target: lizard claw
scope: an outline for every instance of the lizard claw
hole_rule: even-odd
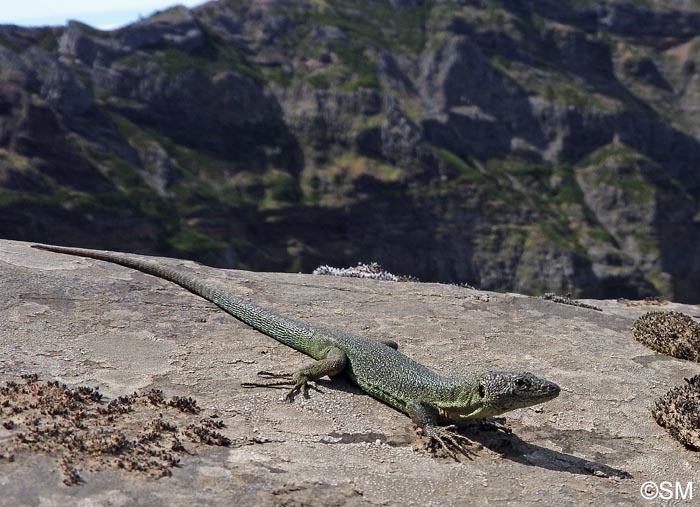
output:
[[[322,391],[314,384],[309,383],[309,379],[306,375],[295,373],[292,377],[294,384],[292,388],[285,397],[285,401],[293,402],[297,394],[301,392],[305,398],[309,398],[308,392],[310,388],[318,392]]]
[[[259,383],[253,382],[242,382],[240,387],[249,388],[254,388],[259,387],[280,389],[294,384],[292,375],[284,373],[277,373],[265,371],[260,371],[256,374],[261,378],[272,379],[285,379],[280,381]]]
[[[310,384],[307,377],[303,375],[270,372],[266,371],[261,371],[256,374],[260,377],[270,379],[283,379],[277,381],[256,383],[258,382],[242,382],[240,387],[249,388],[255,388],[259,387],[277,389],[283,389],[292,386],[284,398],[285,401],[292,402],[298,393],[302,392],[305,398],[309,398],[308,390],[313,389],[316,391],[321,392],[316,385]]]
[[[489,431],[493,431],[505,434],[512,434],[512,428],[506,424],[506,417],[493,417],[491,418],[483,419],[479,419],[479,425],[485,430]]]
[[[431,425],[427,425],[422,428],[424,434],[428,437],[429,441],[427,445],[428,449],[434,452],[441,448],[443,453],[455,460],[460,462],[459,455],[462,455],[471,460],[475,453],[468,448],[474,442],[458,432],[456,426],[452,425],[443,427]]]
[[[257,375],[262,378],[277,378],[288,379],[288,382],[291,383],[292,377],[292,375],[287,373],[280,373],[265,371],[260,371],[256,373],[258,374]]]

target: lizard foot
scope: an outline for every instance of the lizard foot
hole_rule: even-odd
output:
[[[302,393],[305,398],[309,398],[309,389],[312,389],[318,392],[323,392],[314,384],[309,382],[309,378],[303,373],[297,372],[291,376],[291,382],[289,383],[294,385],[285,397],[286,401],[292,402],[298,393]]]
[[[256,374],[260,377],[270,379],[283,379],[278,381],[257,383],[251,382],[245,382],[241,383],[241,387],[248,388],[254,388],[261,387],[265,388],[282,389],[292,386],[284,399],[291,402],[299,392],[303,393],[304,397],[309,398],[308,390],[311,389],[321,392],[315,384],[310,384],[306,376],[302,375],[270,372],[266,371],[261,371]]]
[[[435,454],[438,449],[442,449],[443,453],[450,457],[456,461],[460,461],[459,456],[461,455],[470,459],[477,454],[469,448],[474,442],[457,431],[457,427],[453,425],[443,427],[439,426],[428,425],[423,428],[423,433],[428,437],[429,441],[426,447]]]
[[[487,431],[492,431],[505,434],[512,434],[512,428],[506,424],[506,417],[490,417],[492,418],[479,419],[479,426],[483,429]]]

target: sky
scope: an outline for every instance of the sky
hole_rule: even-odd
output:
[[[23,0],[0,0],[0,24],[15,24],[25,26],[65,25],[69,19],[78,20],[97,28],[108,30],[138,20],[140,16],[145,17],[157,10],[161,10],[176,4],[180,4],[190,7],[204,3],[206,0]]]

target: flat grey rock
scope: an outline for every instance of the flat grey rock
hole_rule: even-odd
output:
[[[421,449],[409,418],[359,391],[347,381],[320,382],[319,390],[290,404],[280,401],[284,391],[242,388],[240,383],[254,381],[259,370],[290,372],[310,359],[247,327],[212,304],[168,282],[113,264],[30,249],[27,243],[0,240],[0,377],[5,380],[37,372],[41,381],[56,380],[69,386],[99,387],[107,401],[139,390],[162,389],[166,396],[194,397],[205,415],[217,414],[227,426],[220,431],[232,441],[229,447],[199,446],[183,457],[170,478],[148,479],[114,469],[82,471],[83,484],[64,486],[56,457],[21,450],[12,462],[0,458],[0,505],[251,505],[395,505],[582,504],[640,504],[639,486],[647,480],[687,482],[697,477],[698,456],[684,449],[653,421],[650,410],[658,396],[700,371],[700,365],[656,354],[634,340],[630,328],[635,318],[650,310],[675,310],[699,318],[700,307],[687,305],[635,306],[614,301],[585,301],[604,310],[600,312],[519,295],[477,291],[449,285],[389,282],[324,276],[220,270],[169,258],[161,262],[195,273],[235,293],[288,316],[370,337],[396,340],[403,352],[443,374],[492,369],[527,370],[558,383],[563,388],[560,397],[546,404],[506,414],[513,435],[474,429],[474,459],[461,462],[432,457]],[[0,446],[12,438],[13,431],[0,427]]]

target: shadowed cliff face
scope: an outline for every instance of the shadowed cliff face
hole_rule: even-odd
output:
[[[472,1],[216,1],[191,10],[177,6],[118,30],[105,33],[75,22],[65,27],[33,29],[0,26],[0,237],[184,256],[216,265],[262,270],[309,271],[320,264],[346,265],[374,259],[393,272],[410,273],[424,280],[467,281],[482,288],[570,292],[578,296],[635,298],[656,295],[687,301],[700,301],[700,170],[697,68],[700,12],[692,2],[638,6],[634,2]]]

